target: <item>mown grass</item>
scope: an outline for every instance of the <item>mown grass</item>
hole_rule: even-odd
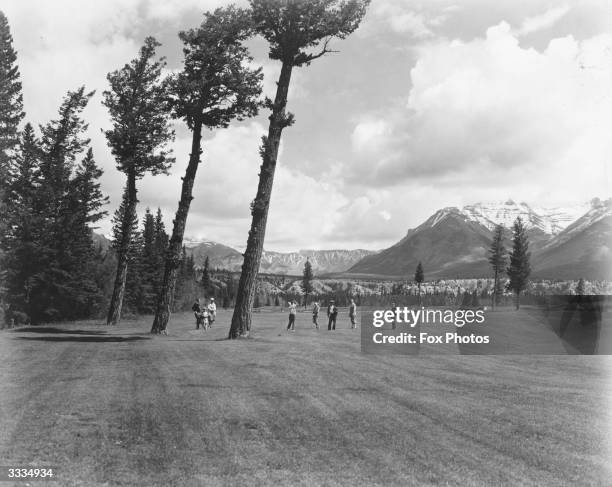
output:
[[[213,329],[205,333],[195,330],[192,314],[173,315],[168,337],[149,336],[150,316],[128,321],[112,329],[90,321],[0,332],[1,464],[47,464],[57,467],[56,485],[237,486],[281,485],[328,486],[389,485],[610,485],[610,369],[612,359],[602,356],[373,356],[360,353],[359,330],[348,330],[348,319],[341,317],[337,331],[312,330],[308,313],[298,315],[296,332],[285,332],[286,314],[256,313],[252,339],[225,341],[231,313],[221,311]],[[499,311],[507,322],[524,322],[528,312]]]

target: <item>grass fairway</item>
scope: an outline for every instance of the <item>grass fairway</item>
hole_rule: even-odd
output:
[[[296,332],[285,332],[286,314],[255,314],[253,339],[226,341],[230,313],[221,311],[213,329],[205,334],[194,329],[192,314],[173,315],[167,337],[149,336],[150,316],[109,328],[88,321],[0,332],[1,402],[0,465],[45,464],[55,466],[57,485],[235,486],[286,485],[365,486],[382,485],[512,485],[611,485],[610,452],[610,356],[374,356],[361,354],[359,330],[348,330],[348,319],[343,315],[335,332],[311,329],[308,314],[298,314]]]

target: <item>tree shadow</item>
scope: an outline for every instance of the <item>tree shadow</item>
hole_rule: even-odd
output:
[[[37,326],[35,327],[31,327],[12,330],[11,329],[11,333],[30,333],[53,334],[60,334],[83,335],[102,335],[106,334],[106,331],[86,330],[76,329],[62,328],[43,326],[39,327]]]
[[[139,336],[116,336],[110,335],[104,336],[94,335],[80,336],[51,336],[29,337],[15,337],[19,340],[36,341],[59,342],[97,342],[101,343],[108,342],[127,342],[145,340],[149,340],[151,337]]]

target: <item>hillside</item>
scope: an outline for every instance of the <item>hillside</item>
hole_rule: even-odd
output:
[[[495,226],[501,223],[505,228],[505,248],[511,249],[511,225],[519,215],[526,224],[532,256],[533,277],[554,279],[607,279],[612,278],[609,265],[612,230],[610,224],[611,200],[605,201],[594,199],[586,205],[576,205],[563,208],[532,208],[524,203],[517,204],[511,200],[497,204],[483,204],[469,205],[462,208],[449,207],[438,211],[419,226],[409,230],[404,238],[391,247],[377,254],[366,257],[352,267],[345,275],[404,277],[411,278],[419,261],[423,263],[427,279],[487,277],[491,272],[487,257]],[[575,218],[576,214],[583,210],[582,214]]]
[[[297,252],[283,252],[263,251],[260,268],[260,272],[274,274],[301,275],[307,258],[309,260],[315,273],[319,275],[335,272],[344,272],[364,257],[371,254],[371,251],[358,249],[356,250],[301,250]],[[202,267],[207,256],[211,268],[219,268],[240,272],[243,258],[241,253],[234,249],[225,245],[214,242],[204,241],[192,247],[187,247],[187,252],[193,255],[196,267]]]

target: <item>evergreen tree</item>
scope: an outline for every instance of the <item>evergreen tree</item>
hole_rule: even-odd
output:
[[[3,267],[6,271],[6,297],[10,310],[29,314],[30,291],[33,282],[41,266],[39,247],[44,240],[44,216],[37,202],[37,193],[41,183],[39,148],[32,126],[28,123],[22,133],[19,147],[11,168],[13,176],[7,189],[9,205],[5,214],[7,221],[7,231],[3,234],[2,247],[6,252],[3,257]]]
[[[474,289],[474,290],[472,293],[472,307],[477,308],[481,307],[480,306],[480,297],[478,291],[478,289]]]
[[[7,18],[0,10],[0,264],[10,258],[4,254],[6,249],[5,244],[5,238],[9,229],[9,216],[11,212],[10,205],[9,187],[12,175],[10,166],[19,142],[18,126],[24,116],[22,90],[17,62],[17,56],[12,45],[13,40]],[[6,305],[7,279],[6,265],[0,265],[0,312],[4,310]]]
[[[461,303],[461,308],[468,308],[472,306],[473,300],[472,294],[466,289],[463,295]]]
[[[23,105],[22,86],[20,80],[20,75],[17,63],[17,55],[12,45],[13,40],[7,18],[0,10],[0,205],[0,235],[4,234],[6,223],[4,217],[6,213],[5,205],[10,177],[10,162],[19,143],[19,125],[24,116]]]
[[[115,212],[112,221],[112,230],[113,234],[112,245],[113,249],[117,249],[122,246],[123,232],[123,222],[127,217],[126,212],[128,211],[127,196],[127,189],[125,187],[120,205]],[[129,218],[130,224],[130,234],[132,235],[138,231],[138,221],[136,212],[133,212]],[[136,250],[138,247],[131,243],[132,247],[130,253]]]
[[[74,204],[73,213],[79,212],[80,216],[86,224],[94,224],[107,215],[107,211],[102,209],[108,202],[109,198],[102,193],[99,180],[103,173],[94,160],[93,151],[89,148],[85,157],[77,168],[76,173],[72,181],[73,189],[71,195],[74,199]]]
[[[128,265],[123,268],[124,273],[121,280],[123,287],[120,293],[121,298],[120,309],[125,305],[131,312],[136,312],[142,300],[143,293],[141,280],[142,270],[140,263],[140,255],[142,243],[142,238],[138,231],[138,218],[136,212],[136,208],[128,205],[128,194],[127,187],[125,187],[120,205],[115,212],[112,221],[112,227],[113,235],[112,246],[117,256],[119,249],[124,247],[124,236],[125,222],[129,220],[130,224],[128,231],[130,236],[127,246],[128,250],[127,255]]]
[[[256,33],[261,35],[269,42],[269,57],[282,63],[274,101],[267,99],[267,106],[272,112],[269,118],[268,135],[263,137],[260,152],[262,162],[257,193],[251,207],[252,222],[249,233],[229,336],[234,338],[249,333],[251,326],[251,312],[255,291],[255,285],[262,254],[268,213],[282,131],[294,122],[293,114],[285,112],[293,67],[307,66],[314,60],[329,52],[329,41],[334,37],[343,39],[357,29],[365,13],[369,0],[250,0]],[[314,53],[309,51],[319,46],[320,50]]]
[[[424,273],[422,265],[423,264],[419,261],[416,269],[414,279],[418,286],[418,298],[419,306],[421,303],[421,285],[424,281]]]
[[[211,283],[209,267],[209,258],[210,257],[206,256],[204,264],[202,271],[201,282],[201,284],[206,294],[207,291],[208,292],[211,286]]]
[[[575,295],[584,295],[585,293],[585,282],[583,278],[580,278],[577,284],[575,293],[577,294]]]
[[[166,231],[162,213],[160,208],[158,207],[155,218],[155,253],[156,265],[160,276],[163,275],[163,266],[165,258],[165,254],[168,248],[169,241],[169,237]]]
[[[166,64],[163,59],[154,60],[156,48],[160,45],[153,37],[147,37],[140,51],[139,56],[121,69],[108,74],[107,78],[111,89],[104,92],[104,105],[108,108],[114,127],[105,133],[119,170],[126,174],[127,182],[126,214],[127,218],[123,223],[121,246],[117,250],[117,268],[114,287],[107,318],[107,324],[114,325],[119,321],[127,271],[131,235],[130,231],[132,222],[129,218],[134,214],[137,202],[136,180],[148,173],[155,174],[165,173],[174,160],[165,149],[166,145],[174,139],[174,133],[170,127],[167,101],[168,97],[168,82],[162,79],[162,72]]]
[[[155,218],[148,207],[146,208],[142,223],[142,245],[140,249],[141,259],[141,277],[143,292],[143,299],[139,311],[143,313],[150,313],[154,312],[155,306],[156,294],[158,286],[160,257],[159,252],[157,231]]]
[[[308,306],[308,296],[313,293],[313,288],[312,281],[314,276],[313,275],[312,267],[310,263],[308,257],[304,266],[303,275],[301,286],[305,297],[304,306]]]
[[[160,287],[162,282],[164,270],[165,257],[169,246],[169,236],[166,230],[163,220],[163,216],[160,208],[158,207],[155,218],[155,245],[156,251],[155,260],[156,264],[155,295],[158,296],[160,291]]]
[[[495,229],[492,243],[489,252],[489,256],[488,260],[492,267],[494,275],[492,303],[493,309],[499,304],[499,298],[503,292],[501,281],[501,274],[504,270],[507,264],[506,254],[506,250],[503,243],[504,235],[504,230],[502,225],[498,224]]]
[[[177,286],[173,303],[173,311],[177,311],[189,309],[197,295],[194,262],[193,255],[187,253],[187,248],[183,246],[180,266],[177,276]]]
[[[68,93],[60,106],[58,118],[41,127],[40,152],[40,164],[41,184],[37,191],[36,200],[37,211],[42,217],[41,231],[43,236],[38,243],[40,261],[36,272],[30,281],[31,287],[28,291],[30,295],[29,310],[33,322],[66,318],[74,318],[81,315],[84,304],[79,295],[75,295],[78,280],[75,272],[83,256],[83,250],[85,226],[77,220],[82,217],[82,213],[73,214],[74,204],[79,183],[71,179],[77,156],[87,148],[90,140],[84,136],[88,126],[80,116],[94,92],[86,93],[82,87],[74,91]],[[75,306],[75,299],[79,302],[80,306]],[[86,289],[86,295],[92,289]]]
[[[103,293],[99,283],[97,253],[92,240],[93,226],[107,213],[102,209],[108,200],[102,193],[99,182],[102,172],[96,163],[92,151],[88,150],[84,158],[76,165],[78,155],[86,149],[89,141],[84,135],[88,127],[80,115],[93,93],[86,93],[83,87],[65,96],[59,111],[59,118],[41,127],[41,141],[37,140],[31,125],[27,123],[22,134],[20,146],[13,160],[11,171],[13,175],[9,188],[10,208],[7,214],[11,222],[6,241],[9,281],[8,289],[12,310],[29,316],[34,324],[46,320],[82,318],[91,315],[103,299]]]
[[[518,310],[520,306],[520,293],[527,287],[529,275],[531,271],[530,264],[530,254],[528,250],[529,245],[526,230],[520,217],[517,218],[513,226],[513,247],[510,256],[510,262],[507,271],[508,276],[510,280],[507,287],[514,292],[516,296],[516,309]]]
[[[101,208],[108,203],[108,197],[104,196],[100,188],[99,179],[103,172],[97,165],[90,147],[85,157],[77,167],[75,172],[69,183],[69,193],[67,197],[67,211],[63,213],[61,219],[71,240],[70,252],[63,255],[62,266],[63,270],[71,275],[62,304],[63,316],[83,317],[91,314],[91,310],[95,308],[102,298],[102,294],[94,278],[94,261],[96,253],[92,238],[93,226],[108,213]]]
[[[261,69],[253,69],[249,66],[252,59],[243,43],[251,34],[251,20],[247,12],[233,7],[228,7],[205,13],[204,20],[199,28],[181,32],[179,36],[184,44],[184,70],[173,79],[173,113],[175,118],[184,120],[192,133],[191,153],[182,184],[181,193],[165,264],[164,274],[155,317],[151,333],[165,333],[169,317],[171,300],[175,285],[186,222],[193,195],[193,186],[201,155],[202,128],[226,128],[233,119],[242,120],[257,114],[261,89]]]

